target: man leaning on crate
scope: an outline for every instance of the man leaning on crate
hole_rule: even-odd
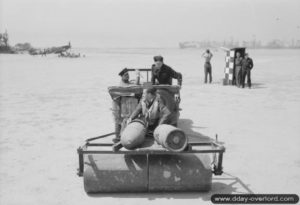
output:
[[[172,68],[165,64],[164,64],[162,56],[154,56],[154,60],[155,64],[152,65],[152,76],[151,81],[153,85],[158,84],[163,84],[172,85],[172,80],[173,78],[178,80],[178,85],[182,86],[182,74],[173,70]]]

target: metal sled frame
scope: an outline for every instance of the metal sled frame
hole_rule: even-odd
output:
[[[223,154],[225,151],[225,147],[216,141],[206,142],[193,142],[188,144],[186,151],[180,152],[175,152],[169,151],[163,148],[157,149],[142,148],[135,150],[122,150],[118,151],[106,150],[101,150],[101,148],[108,147],[112,147],[114,143],[93,143],[92,141],[107,137],[116,134],[114,133],[110,133],[108,134],[99,136],[87,139],[84,144],[77,149],[79,160],[78,176],[83,176],[84,168],[84,154],[116,154],[139,155],[148,155],[146,156],[152,155],[177,154],[175,155],[182,154],[205,154],[210,153],[214,154],[213,164],[212,169],[213,174],[217,175],[221,175],[223,172],[222,161],[223,163]],[[98,147],[100,150],[89,150],[89,147]],[[197,147],[198,148],[206,148],[204,149],[193,149]]]

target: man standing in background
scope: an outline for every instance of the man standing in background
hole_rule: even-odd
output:
[[[212,81],[212,67],[210,61],[213,56],[209,49],[207,49],[205,53],[202,54],[202,56],[205,60],[204,67],[205,81],[203,82],[207,83],[207,75],[209,75],[209,83],[213,82]]]
[[[246,53],[244,58],[242,62],[242,86],[244,89],[245,85],[245,79],[247,75],[247,84],[250,89],[251,87],[251,70],[253,67],[253,60],[250,58],[248,53]]]
[[[235,64],[235,78],[236,86],[239,87],[241,86],[242,80],[242,64],[243,58],[242,58],[240,53],[238,52],[236,53]]]

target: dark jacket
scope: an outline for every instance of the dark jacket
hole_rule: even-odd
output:
[[[181,85],[182,83],[182,77],[181,73],[179,73],[175,71],[170,67],[164,64],[163,64],[161,68],[157,69],[156,67],[155,69],[155,65],[152,65],[152,76],[151,80],[152,84],[155,84],[156,79],[157,80],[159,84],[165,84],[172,85],[172,78],[174,78],[178,80],[178,84]]]
[[[247,69],[251,70],[252,69],[254,65],[253,64],[253,60],[252,59],[248,57],[247,59],[245,58],[243,59],[242,64],[242,69],[247,70]]]

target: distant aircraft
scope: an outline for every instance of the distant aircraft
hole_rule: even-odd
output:
[[[56,47],[54,47],[43,49],[39,49],[33,48],[28,52],[32,55],[44,55],[53,53],[56,54],[63,54],[61,53],[65,52],[71,48],[71,44],[69,41],[68,45]]]
[[[54,47],[50,48],[50,53],[60,54],[61,53],[65,52],[69,49],[71,48],[71,44],[69,41],[69,44],[64,46],[56,47]]]

